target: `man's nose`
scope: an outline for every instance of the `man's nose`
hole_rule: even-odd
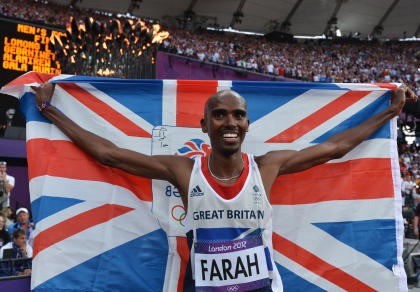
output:
[[[236,122],[237,122],[233,115],[227,115],[226,120],[226,125],[229,126],[236,126]]]

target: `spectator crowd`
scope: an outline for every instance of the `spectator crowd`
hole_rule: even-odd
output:
[[[408,145],[405,143],[400,143],[399,148],[399,161],[402,180],[401,182],[402,204],[405,229],[405,236],[411,238],[418,238],[418,219],[420,216],[420,147],[415,143]]]
[[[164,49],[177,54],[195,58],[201,61],[218,63],[241,68],[257,72],[287,77],[300,80],[314,82],[340,82],[363,83],[402,82],[406,83],[418,93],[420,93],[420,71],[418,70],[420,62],[420,42],[392,42],[336,41],[327,40],[307,41],[303,43],[293,43],[268,41],[265,37],[203,31],[199,33],[195,33],[184,30],[170,30],[170,36],[163,44]]]
[[[75,7],[70,8],[66,5],[61,5],[56,3],[43,0],[0,0],[0,15],[22,19],[49,25],[66,26],[70,16],[72,16],[78,19],[82,19],[93,16],[98,20],[102,20],[110,18],[104,13],[100,13],[97,11],[78,9]]]
[[[29,212],[27,208],[18,208],[14,214],[9,206],[8,209],[8,213],[7,217],[0,215],[0,277],[3,277],[17,275],[30,275],[31,272],[33,248],[34,226],[32,222],[30,222]]]

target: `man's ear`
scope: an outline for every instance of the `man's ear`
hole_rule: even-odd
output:
[[[200,121],[201,126],[202,130],[203,133],[207,133],[207,128],[206,123],[204,118],[203,117]]]

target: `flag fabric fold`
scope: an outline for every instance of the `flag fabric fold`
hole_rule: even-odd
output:
[[[65,75],[53,76],[30,71],[3,87],[0,92],[19,97],[21,110],[26,117],[28,165],[32,212],[36,227],[31,288],[35,291],[184,291],[189,255],[184,228],[185,211],[176,188],[168,182],[137,177],[100,164],[73,144],[58,128],[42,116],[36,108],[34,94],[30,87],[45,82],[56,83],[56,89],[51,103],[83,128],[109,140],[120,147],[150,155],[169,154],[191,157],[210,154],[210,139],[201,131],[200,124],[206,99],[219,90],[231,89],[242,95],[247,101],[250,126],[242,151],[259,155],[275,150],[290,149],[298,150],[324,141],[333,135],[356,125],[387,107],[391,90],[398,88],[399,84],[349,84],[162,80],[126,80]],[[286,291],[405,291],[407,287],[402,256],[403,224],[401,210],[400,176],[396,140],[396,121],[394,118],[344,157],[299,173],[280,176],[272,188],[274,258]]]

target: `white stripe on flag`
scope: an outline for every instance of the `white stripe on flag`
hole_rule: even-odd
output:
[[[275,216],[273,223],[273,230],[277,233],[303,248],[330,264],[339,268],[370,286],[379,291],[385,291],[391,287],[398,287],[398,280],[389,269],[371,258],[347,245],[339,241],[313,224],[319,222],[331,222],[332,217],[335,222],[381,219],[393,219],[393,209],[389,207],[393,204],[393,199],[381,199],[325,202],[309,205],[284,206],[273,205],[273,214],[281,214],[281,216]],[[362,269],[355,269],[353,265],[359,265],[365,267]],[[380,244],[380,242],[372,242],[372,248],[375,248],[374,244]],[[334,212],[334,217],[331,213],[332,209]],[[291,222],[295,222],[293,228]]]
[[[98,115],[86,107],[61,88],[60,87],[56,87],[54,96],[52,102],[52,104],[62,111],[64,114],[83,128],[113,142],[115,145],[121,145],[121,141],[126,140],[124,143],[130,147],[126,148],[139,152],[149,154],[150,152],[150,138],[132,137],[126,135],[120,130],[115,127]],[[148,143],[144,143],[146,140]]]
[[[266,141],[287,129],[331,102],[343,95],[347,91],[339,90],[308,90],[265,116],[255,121],[251,121],[249,131],[250,137],[251,137],[259,141]]]
[[[359,146],[355,148],[343,157],[339,159],[332,160],[326,163],[332,163],[343,162],[355,159],[370,158],[390,158],[390,153],[383,150],[388,148],[390,144],[390,139],[379,138],[377,139],[372,139],[362,142]],[[262,155],[270,151],[281,150],[300,150],[310,146],[316,145],[318,144],[303,144],[277,143],[259,143],[256,141],[251,141],[252,138],[246,138],[243,144],[242,150],[246,153],[252,153],[256,156]]]
[[[146,132],[151,133],[154,126],[148,122],[122,104],[116,101],[116,100],[97,88],[92,85],[88,83],[78,83],[77,85],[82,88],[89,92],[100,100],[108,105],[113,109],[120,113],[126,118],[146,131]],[[145,107],[148,105],[144,105]]]
[[[217,92],[224,90],[230,90],[232,86],[232,81],[224,80],[219,80],[218,83]]]
[[[162,125],[172,126],[176,126],[177,101],[177,80],[163,80],[162,99]]]
[[[52,141],[71,141],[67,136],[58,129],[55,125],[47,123],[36,121],[31,121],[26,124],[27,132],[27,141],[34,139],[46,139]],[[137,152],[146,154],[150,154],[150,148],[151,138],[138,138],[125,136],[125,139],[119,139],[116,137],[111,137],[111,136],[107,138],[112,142],[119,147],[131,150]],[[112,128],[109,129],[112,130]]]
[[[180,272],[181,260],[177,251],[177,237],[168,237],[168,242],[169,248],[168,259],[166,267],[165,277],[163,289],[162,291],[177,291],[179,276]]]
[[[92,258],[121,245],[160,228],[150,212],[144,212],[144,210],[135,210],[117,217],[113,219],[85,230],[63,240],[39,252],[33,262],[31,289],[56,276]],[[48,269],[45,269],[45,263],[48,263]]]
[[[287,257],[280,253],[274,250],[274,258],[277,263],[288,269],[300,277],[317,286],[327,291],[332,291],[336,292],[345,291],[339,287],[322,277],[308,270]]]
[[[293,142],[293,144],[297,144],[301,143],[305,141],[309,142],[314,140],[338,125],[349,118],[353,115],[361,110],[379,98],[384,94],[384,91],[373,91],[367,95],[347,108],[323,123],[311,131],[300,137],[300,138]]]

